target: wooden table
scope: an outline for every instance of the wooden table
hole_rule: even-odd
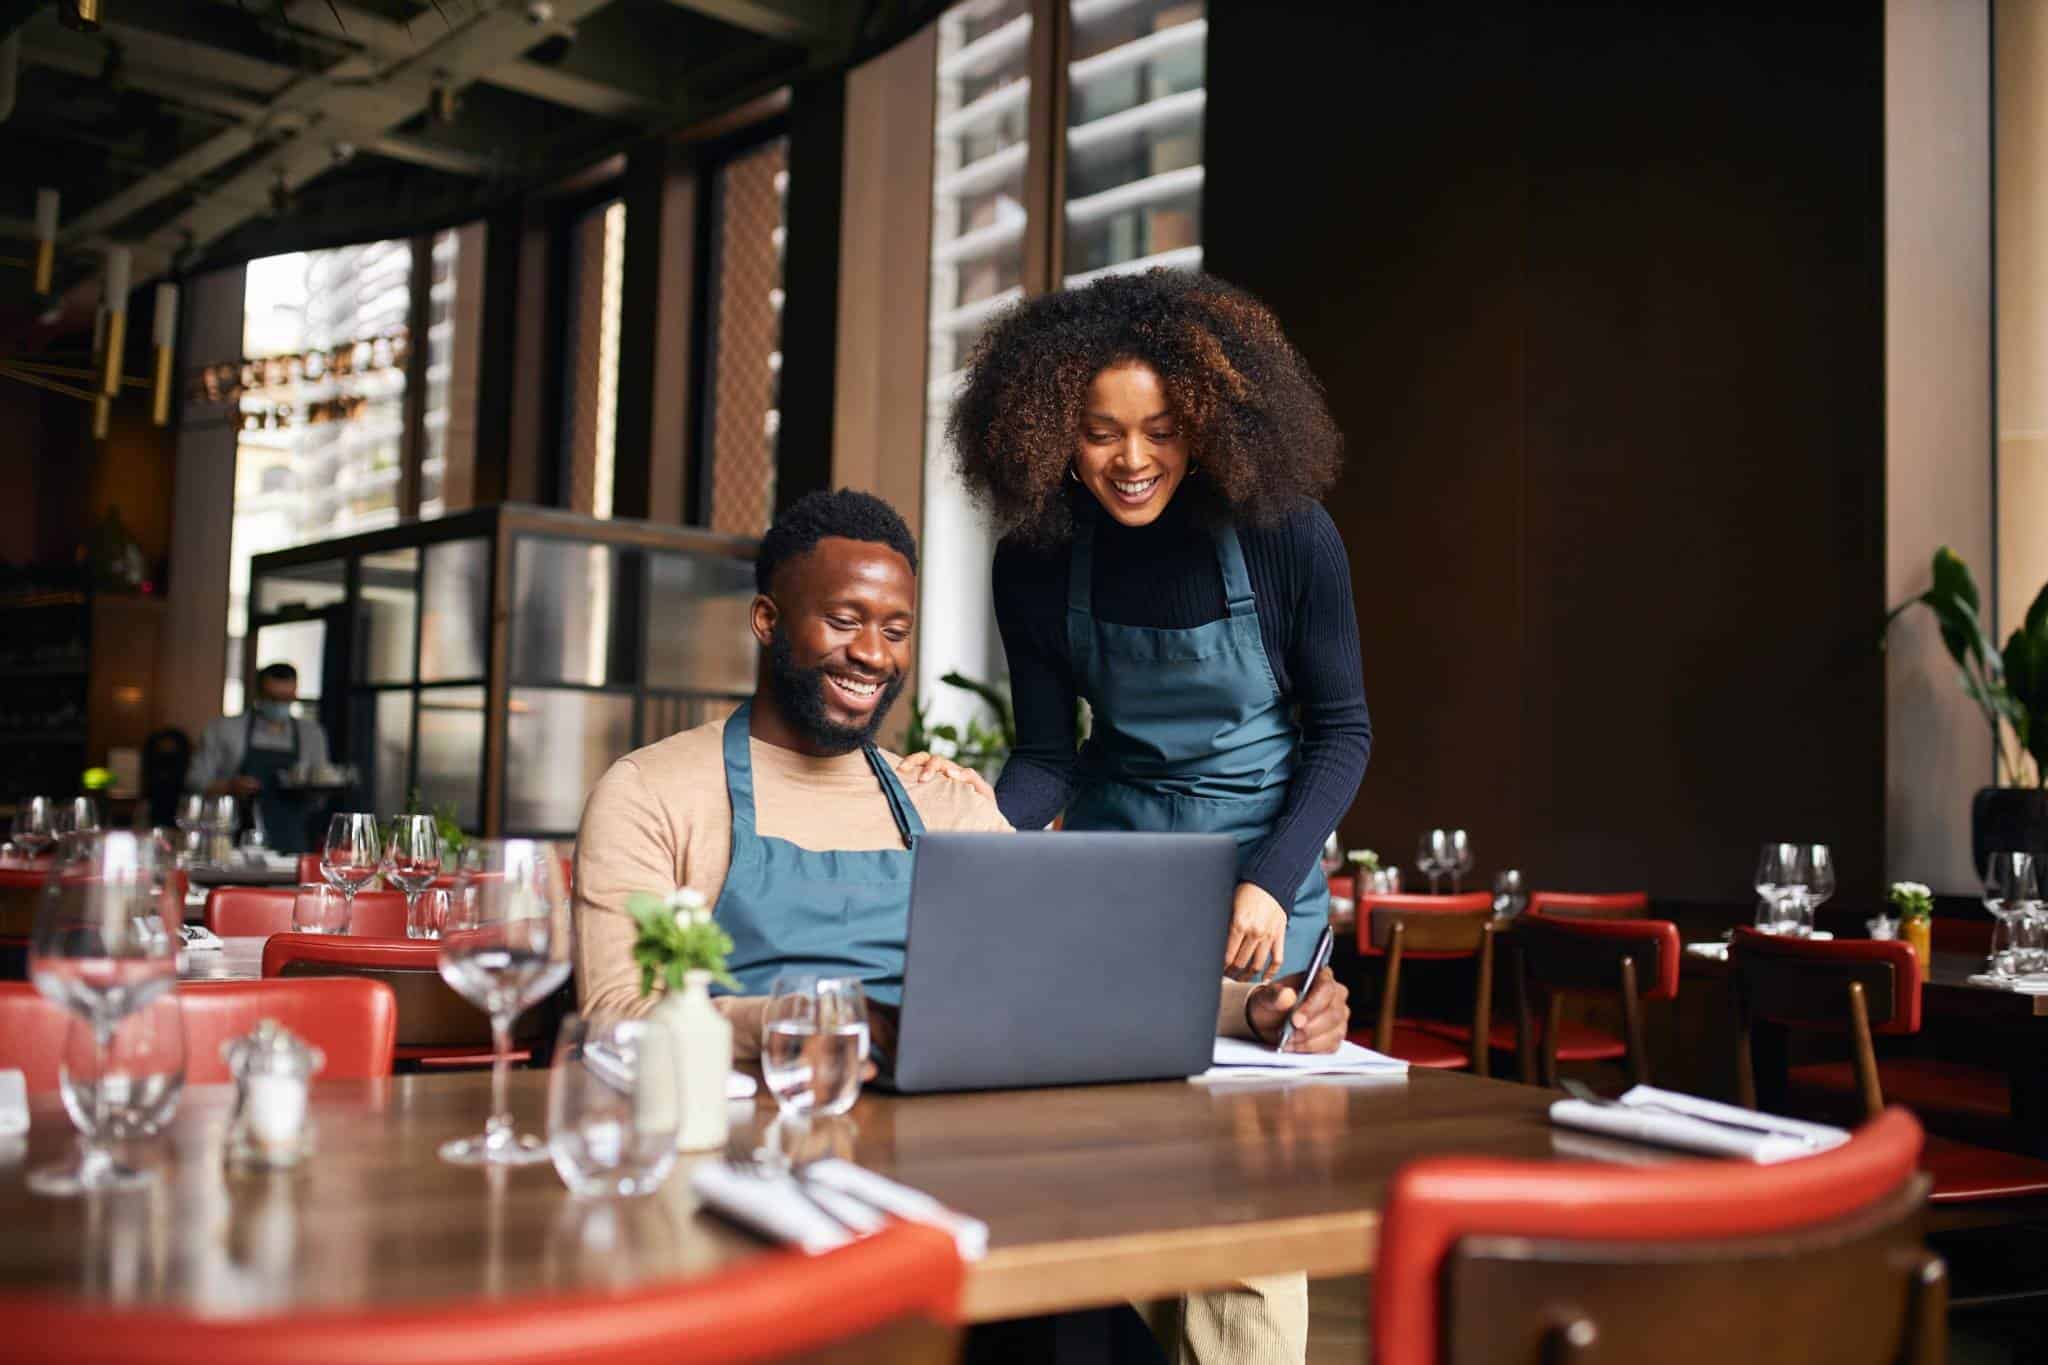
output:
[[[1419,1069],[1408,1080],[1215,1087],[1169,1083],[905,1098],[870,1095],[822,1135],[867,1164],[988,1221],[992,1250],[968,1275],[963,1312],[977,1322],[1228,1285],[1244,1276],[1300,1270],[1326,1277],[1370,1268],[1380,1207],[1393,1171],[1422,1154],[1469,1153],[1542,1159],[1587,1148],[1646,1159],[1649,1152],[1549,1128],[1550,1092]],[[486,1173],[441,1164],[436,1144],[482,1126],[489,1079],[458,1073],[315,1085],[320,1153],[298,1173],[274,1176],[225,1173],[220,1152],[231,1093],[226,1087],[189,1088],[167,1135],[128,1154],[158,1171],[149,1188],[96,1200],[40,1198],[25,1191],[24,1170],[62,1157],[73,1134],[55,1094],[34,1097],[31,1135],[0,1151],[0,1279],[10,1289],[65,1291],[113,1301],[170,1303],[208,1314],[245,1315],[296,1307],[561,1291],[704,1273],[764,1253],[764,1244],[695,1208],[686,1175],[688,1156],[660,1193],[640,1201],[574,1201],[549,1165]],[[523,1128],[543,1127],[546,1075],[524,1071],[513,1076],[514,1107]]]
[[[2048,995],[2037,995],[1973,984],[1967,978],[1985,972],[1985,958],[1979,954],[1936,951],[1922,984],[1922,1011],[1990,1023],[2022,1024],[2032,1020],[2048,1021]],[[1731,972],[1726,958],[1709,958],[1687,951],[1682,959],[1682,975],[1704,979],[1726,978]]]

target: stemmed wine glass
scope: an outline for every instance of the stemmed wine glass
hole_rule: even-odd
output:
[[[1806,875],[1803,883],[1811,909],[1816,912],[1834,895],[1837,885],[1836,867],[1828,844],[1818,843],[1806,846]]]
[[[384,850],[382,870],[386,880],[399,888],[406,896],[406,934],[408,938],[427,939],[438,937],[438,923],[422,916],[420,909],[421,892],[430,886],[441,869],[440,843],[437,821],[433,815],[401,814],[391,818]]]
[[[1493,883],[1493,910],[1498,919],[1511,919],[1519,915],[1527,906],[1529,897],[1523,876],[1518,869],[1506,869],[1496,874]]]
[[[28,859],[35,859],[49,851],[57,840],[57,815],[50,797],[32,796],[23,799],[18,805],[13,828],[12,840]]]
[[[2020,967],[2019,921],[2031,908],[2038,891],[2038,871],[2034,857],[2030,853],[1998,851],[1990,855],[1984,879],[1984,904],[1996,921],[1987,969],[1989,975],[2006,979],[2016,975]]]
[[[446,912],[440,940],[439,970],[450,986],[489,1015],[493,1040],[492,1112],[481,1135],[446,1142],[439,1148],[442,1159],[461,1165],[524,1165],[550,1159],[543,1139],[515,1131],[506,1093],[511,1027],[519,1014],[547,997],[568,978],[573,958],[573,934],[559,853],[551,842],[521,839],[481,839],[465,852],[460,880]]]
[[[1419,871],[1430,879],[1431,894],[1438,894],[1441,876],[1450,869],[1452,854],[1449,832],[1440,828],[1426,831],[1420,838],[1416,864]]]
[[[353,903],[356,893],[376,875],[380,862],[380,841],[376,817],[372,813],[337,813],[331,819],[320,861],[321,872],[330,885],[341,891],[347,903],[349,920],[353,919]]]
[[[29,953],[29,973],[37,989],[47,999],[79,1016],[91,1028],[93,1076],[106,1074],[115,1034],[123,1020],[144,1010],[175,988],[177,936],[168,927],[180,918],[170,860],[152,835],[116,831],[86,833],[68,838],[48,877],[36,912]],[[87,1100],[76,1160],[29,1173],[28,1186],[39,1193],[60,1195],[131,1186],[146,1177],[118,1161],[108,1148],[113,1094],[107,1085],[95,1083]]]
[[[175,1113],[186,1079],[186,1045],[180,998],[175,990],[164,993],[120,1023],[106,1049],[97,1048],[91,1026],[75,1017],[67,1030],[59,1066],[60,1096],[75,1125],[101,1143],[146,1137],[157,1134]]]
[[[58,811],[58,831],[62,836],[99,831],[102,827],[98,803],[92,797],[81,795],[71,799]]]
[[[1449,872],[1453,886],[1453,895],[1462,891],[1462,876],[1474,866],[1474,855],[1468,833],[1463,829],[1448,830],[1448,849],[1449,855],[1445,870]]]

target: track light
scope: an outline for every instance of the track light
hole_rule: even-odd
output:
[[[153,322],[153,337],[155,349],[155,363],[152,418],[154,425],[161,427],[168,425],[176,337],[179,295],[176,283],[165,282],[157,284]]]
[[[53,289],[55,254],[59,215],[60,197],[57,189],[45,187],[37,190],[35,216],[36,256],[34,270],[34,292],[40,296],[49,296]]]
[[[61,0],[58,7],[60,20],[65,27],[84,32],[99,32],[103,17],[103,0]]]

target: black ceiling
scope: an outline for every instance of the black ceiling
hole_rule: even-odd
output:
[[[0,0],[0,34],[19,51],[15,106],[0,127],[0,256],[25,257],[37,188],[56,187],[63,197],[58,295],[98,273],[101,250],[112,241],[135,246],[138,283],[161,268],[192,269],[278,251],[420,230],[470,218],[519,190],[561,177],[648,135],[696,123],[797,78],[865,57],[910,33],[945,6],[941,0],[101,0],[104,27],[91,34],[65,27],[50,0]],[[0,269],[0,325],[40,310],[23,269]],[[432,86],[453,94],[453,107],[433,110]]]

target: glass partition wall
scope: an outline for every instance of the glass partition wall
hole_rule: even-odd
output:
[[[258,556],[251,562],[250,667],[284,656],[300,667],[303,699],[316,707],[338,760],[355,765],[360,785],[347,799],[378,812],[449,808],[470,832],[573,837],[587,793],[610,763],[632,749],[721,716],[752,691],[756,650],[748,625],[756,543],[750,539],[628,520],[596,520],[562,512],[507,504]]]

